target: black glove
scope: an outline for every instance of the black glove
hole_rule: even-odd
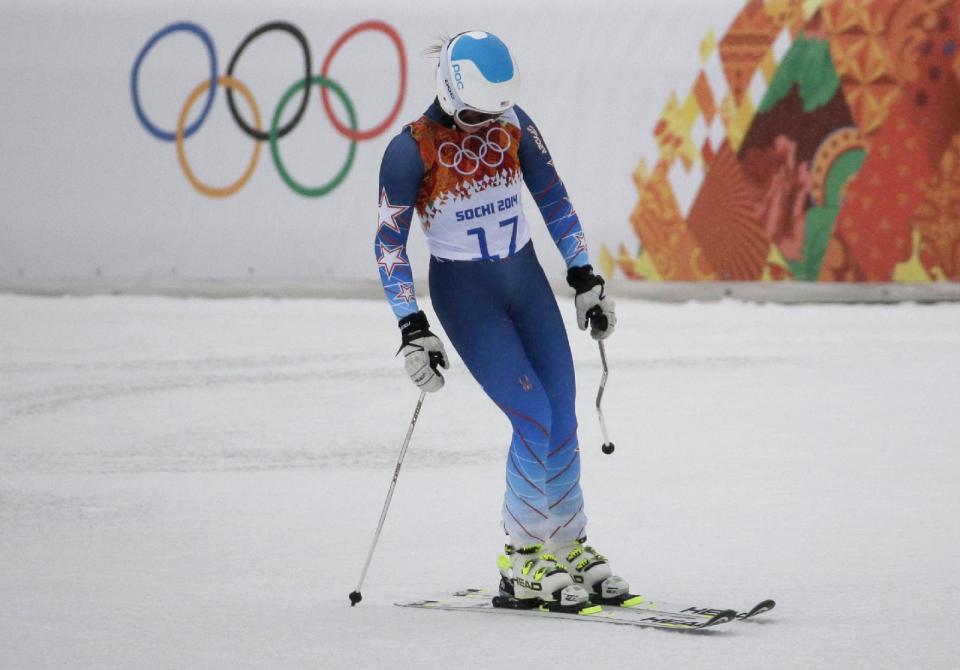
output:
[[[429,329],[429,324],[423,310],[401,319],[398,323],[402,336],[402,343],[398,354],[403,352],[405,368],[413,383],[423,390],[433,392],[443,387],[444,379],[437,367],[448,368],[448,362],[442,342]]]
[[[567,269],[567,283],[576,291],[575,302],[578,325],[581,330],[586,330],[588,323],[591,327],[591,336],[597,340],[605,339],[613,333],[616,323],[615,302],[604,294],[605,281],[602,277],[594,274],[592,266],[585,265]]]

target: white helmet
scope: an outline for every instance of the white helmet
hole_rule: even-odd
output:
[[[455,118],[461,110],[470,110],[487,114],[500,114],[514,105],[520,86],[520,74],[516,63],[506,45],[495,35],[482,31],[471,31],[457,35],[442,46],[437,74],[437,96],[443,110]]]

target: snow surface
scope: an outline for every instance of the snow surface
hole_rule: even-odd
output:
[[[617,453],[605,457],[593,405],[600,372],[596,344],[573,328],[590,538],[639,592],[666,599],[740,608],[772,596],[779,605],[766,619],[699,634],[396,608],[393,601],[473,585],[494,587],[507,424],[455,358],[445,390],[427,397],[359,607],[348,607],[417,395],[394,358],[398,338],[387,306],[379,301],[174,299],[137,297],[45,298],[0,296],[0,668],[480,668],[534,667],[649,668],[956,668],[959,648],[953,619],[960,596],[960,511],[957,401],[960,388],[960,305],[784,306],[731,303],[668,305],[620,300],[620,328],[608,345],[611,374],[603,406]]]

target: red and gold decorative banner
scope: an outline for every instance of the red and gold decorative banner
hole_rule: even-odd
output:
[[[642,158],[633,176],[640,195],[629,220],[638,242],[601,251],[601,262],[609,274],[618,267],[627,278],[641,280],[791,280],[845,282],[919,282],[960,281],[960,0],[749,0],[719,40],[711,32],[700,45],[701,69],[684,99],[672,93],[653,131],[660,152],[651,170]]]

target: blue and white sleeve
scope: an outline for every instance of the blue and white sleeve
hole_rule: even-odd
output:
[[[375,253],[381,282],[388,301],[398,320],[419,311],[415,295],[412,271],[407,255],[406,246],[418,191],[424,172],[424,166],[419,154],[418,145],[408,131],[404,130],[391,141],[384,154],[379,175],[379,216],[375,244]]]
[[[539,130],[528,115],[520,107],[514,106],[522,131],[519,156],[524,180],[540,211],[549,232],[564,259],[567,268],[582,266],[589,263],[588,251],[583,231],[577,214],[570,201],[566,189],[553,164],[552,158]]]

